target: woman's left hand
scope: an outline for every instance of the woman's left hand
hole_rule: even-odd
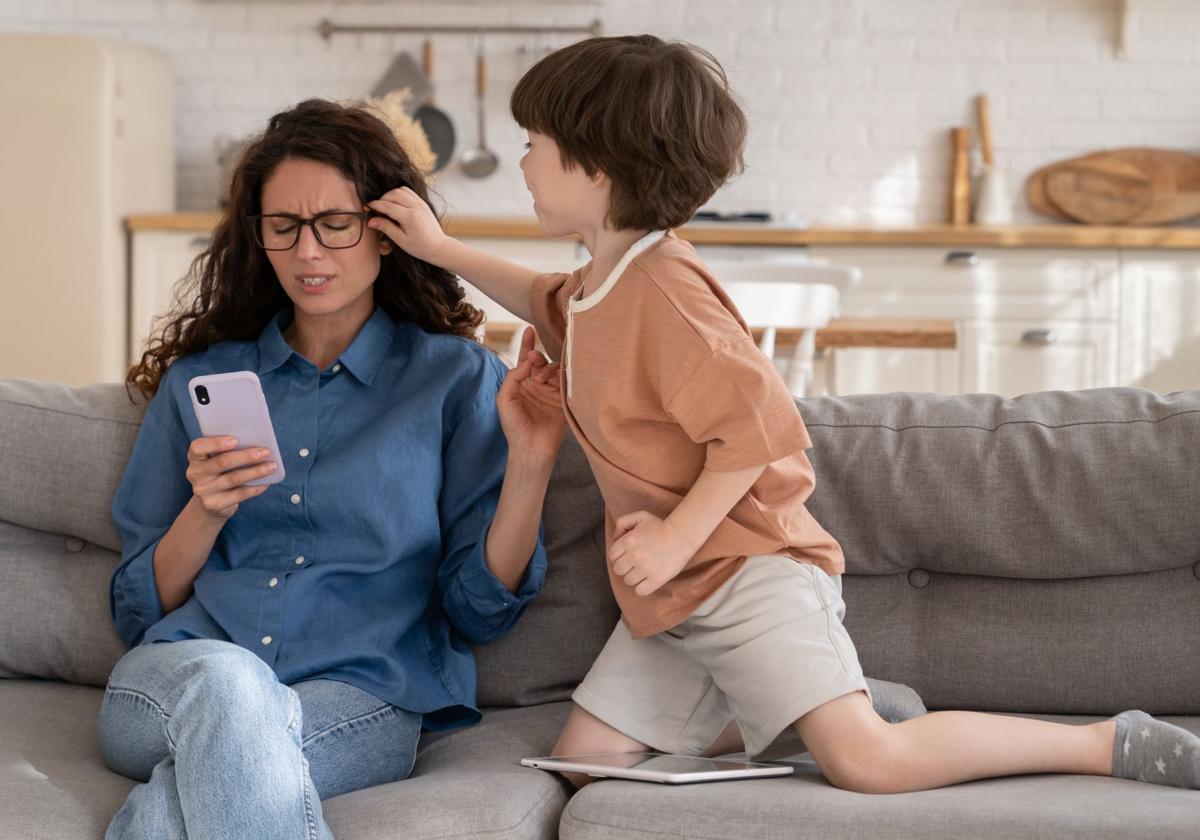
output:
[[[510,456],[527,457],[539,465],[553,465],[565,433],[566,424],[557,374],[557,363],[550,363],[543,354],[534,349],[536,334],[531,326],[523,333],[519,364],[508,373],[497,395],[497,406],[502,427],[509,444]]]

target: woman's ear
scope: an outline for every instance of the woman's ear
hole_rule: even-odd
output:
[[[393,248],[393,242],[383,232],[379,231],[377,234],[379,238],[379,250],[381,255],[384,256],[390,254]]]

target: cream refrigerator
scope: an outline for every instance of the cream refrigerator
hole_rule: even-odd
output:
[[[7,127],[0,135],[0,261],[4,266],[0,300],[0,377],[47,379],[74,385],[123,379],[129,360],[129,282],[125,217],[137,213],[170,211],[175,205],[173,126],[173,71],[167,56],[151,48],[83,36],[0,33],[0,110]]]

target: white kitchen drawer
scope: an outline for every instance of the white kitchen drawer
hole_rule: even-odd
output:
[[[1045,390],[1074,390],[1117,385],[1117,324],[1039,321],[967,321],[960,326],[962,391],[994,393],[1009,396]]]
[[[194,258],[207,248],[210,240],[209,233],[202,231],[175,231],[145,230],[132,234],[130,306],[130,357],[131,363],[139,359],[155,318],[166,314],[172,309],[175,290],[180,280],[185,277]]]
[[[1163,393],[1200,387],[1200,255],[1195,251],[1131,250],[1122,251],[1122,287],[1119,350],[1119,377],[1121,384],[1145,388]]]
[[[847,315],[878,317],[1024,318],[1066,320],[1116,319],[1119,293],[1119,257],[1116,251],[1099,250],[975,248],[876,246],[814,246],[809,249],[810,257],[861,269],[862,283],[845,309]]]
[[[589,256],[574,239],[518,239],[494,237],[462,237],[461,241],[488,254],[500,257],[541,272],[571,272],[586,262]]]
[[[905,348],[844,348],[826,354],[827,359],[832,358],[834,363],[834,393],[841,395],[884,393],[903,391],[954,394],[960,392],[960,354],[954,350]]]
[[[724,245],[694,244],[698,257],[706,261],[738,261],[793,262],[808,262],[811,258],[807,248],[803,246],[741,245]]]

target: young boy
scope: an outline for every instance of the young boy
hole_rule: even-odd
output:
[[[384,216],[370,222],[409,253],[459,274],[538,329],[554,364],[538,372],[557,376],[564,412],[592,467],[605,501],[609,576],[624,617],[573,698],[576,703],[554,754],[655,750],[696,754],[744,749],[753,757],[792,726],[834,786],[862,792],[902,792],[993,776],[1047,772],[1117,775],[1196,789],[1200,772],[1200,738],[1135,711],[1083,727],[971,712],[938,712],[891,723],[880,717],[842,621],[842,550],[803,505],[814,487],[806,428],[776,370],[755,345],[737,310],[690,246],[672,235],[741,165],[746,123],[716,59],[700,49],[647,36],[594,38],[547,55],[520,80],[511,98],[514,117],[529,133],[529,150],[521,164],[540,226],[548,236],[580,236],[593,259],[573,274],[543,275],[480,253],[445,235],[427,206],[406,190],[395,190],[369,205]]]

